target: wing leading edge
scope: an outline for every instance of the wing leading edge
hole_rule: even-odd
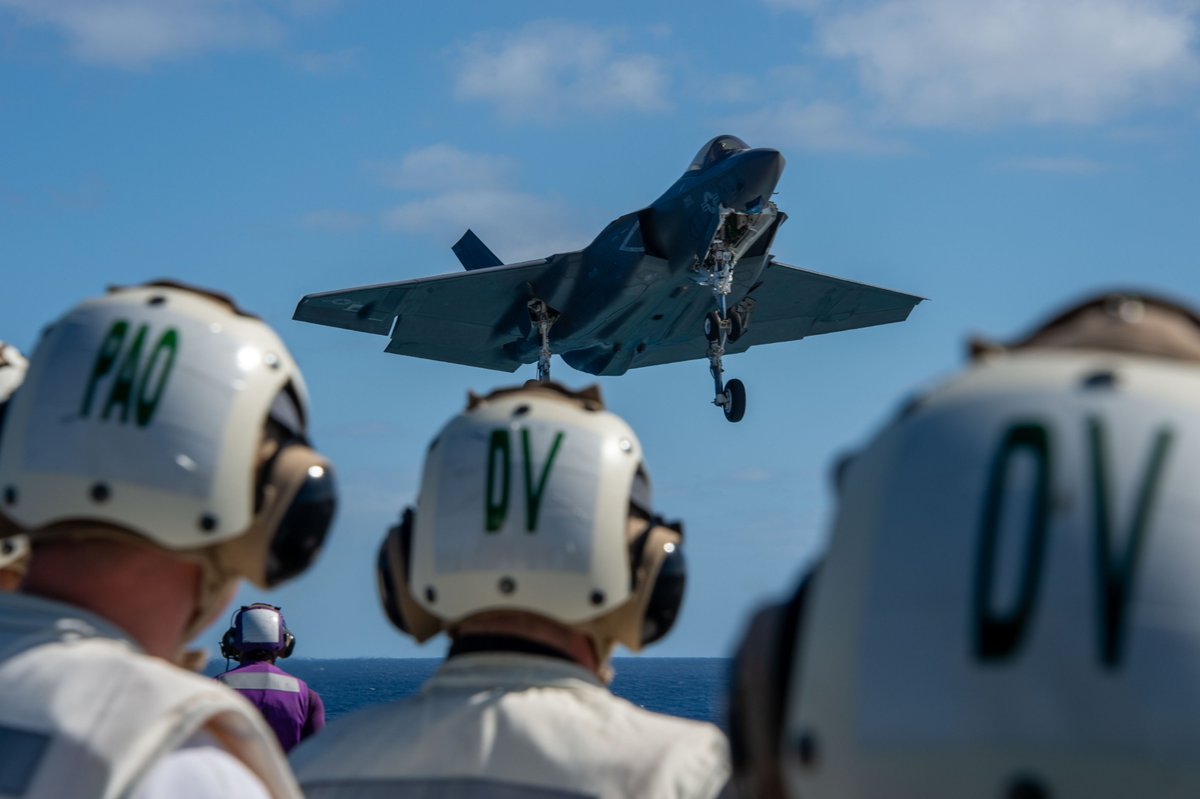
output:
[[[526,302],[533,296],[549,298],[568,288],[578,270],[578,253],[568,253],[541,260],[392,283],[307,295],[301,299],[292,318],[296,320],[392,337],[386,352],[511,372],[537,357],[526,353],[525,348],[510,346],[529,337],[529,320]]]
[[[726,354],[740,353],[755,345],[800,339],[809,336],[904,321],[922,297],[827,275],[791,266],[772,260],[746,296],[753,304],[747,329],[739,339],[726,347]],[[630,364],[633,368],[707,357],[707,341],[698,329],[694,338],[647,349]]]

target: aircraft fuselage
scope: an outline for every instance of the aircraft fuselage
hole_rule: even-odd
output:
[[[712,292],[701,284],[696,267],[703,262],[716,233],[723,208],[750,215],[776,212],[770,198],[783,170],[784,157],[774,148],[736,149],[705,165],[703,149],[690,169],[647,208],[614,221],[582,251],[583,267],[566,302],[554,309],[560,313],[551,332],[551,347],[574,367],[593,374],[620,373],[639,350],[685,332],[692,333],[713,306]],[[744,260],[739,266],[762,271],[766,258]],[[755,238],[774,235],[776,223],[754,233]],[[750,286],[758,276],[745,275]],[[765,252],[769,239],[760,248]]]

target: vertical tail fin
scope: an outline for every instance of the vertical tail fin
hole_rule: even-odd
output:
[[[466,270],[472,270],[503,265],[502,261],[484,244],[472,230],[468,229],[458,241],[451,248]]]

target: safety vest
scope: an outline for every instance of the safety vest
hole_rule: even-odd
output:
[[[437,796],[442,799],[472,799],[485,797],[550,799],[588,797],[695,797],[706,799],[719,795],[729,776],[728,744],[714,725],[652,713],[615,696],[590,673],[573,663],[548,657],[505,653],[460,655],[447,661],[417,695],[398,703],[372,707],[340,720],[295,749],[291,759],[307,799],[339,799],[362,796],[416,797]]]
[[[224,673],[216,675],[218,680],[238,692],[258,710],[274,732],[285,752],[295,747],[306,732],[312,733],[312,729],[305,730],[312,711],[312,692],[306,683],[268,662],[254,662]]]
[[[200,733],[206,733],[254,773],[276,799],[297,799],[301,795],[271,731],[248,703],[225,686],[145,654],[120,631],[103,620],[71,606],[19,594],[0,595],[0,798],[57,799],[64,797],[127,797],[157,760]]]

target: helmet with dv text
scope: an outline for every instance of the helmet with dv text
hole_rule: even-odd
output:
[[[1010,346],[975,344],[970,368],[913,400],[839,471],[838,509],[827,554],[788,608],[758,621],[742,646],[743,660],[752,669],[756,654],[780,680],[742,676],[743,711],[774,703],[781,709],[772,729],[770,713],[747,713],[733,725],[740,773],[754,784],[782,785],[792,797],[1012,797],[1183,797],[1200,791],[1200,768],[1193,755],[1200,742],[1200,585],[1191,566],[1200,562],[1200,496],[1193,484],[1200,462],[1200,317],[1172,301],[1140,295],[1112,293],[1074,307]],[[758,685],[774,697],[754,696]]]
[[[444,427],[428,448],[417,506],[386,537],[380,553],[379,584],[385,610],[397,626],[420,642],[473,616],[491,611],[525,611],[587,634],[603,659],[617,642],[635,650],[664,636],[673,624],[682,600],[685,577],[681,526],[664,523],[652,510],[649,483],[638,438],[622,419],[605,410],[597,388],[575,393],[556,384],[531,382],[522,387],[471,398],[467,409]]]

